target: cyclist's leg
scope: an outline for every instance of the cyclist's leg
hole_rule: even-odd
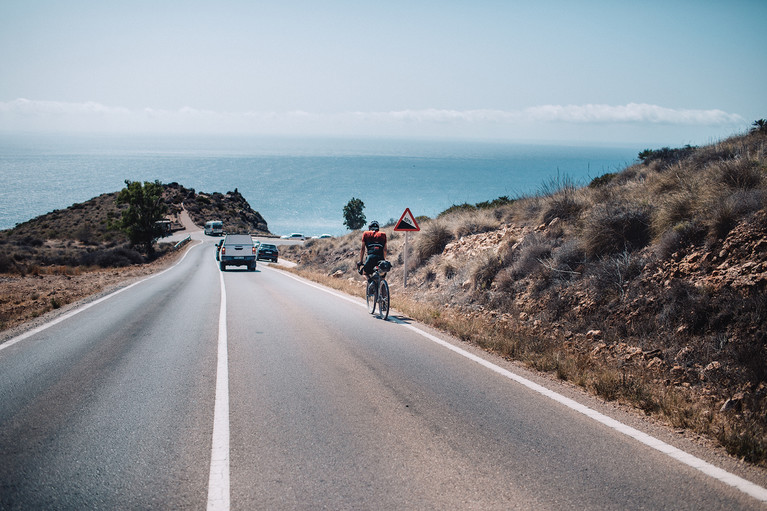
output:
[[[376,265],[381,261],[380,257],[374,254],[369,254],[366,259],[364,263],[363,272],[369,276],[370,276],[374,273]]]

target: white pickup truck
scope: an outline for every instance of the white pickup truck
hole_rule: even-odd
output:
[[[223,240],[218,251],[219,266],[221,271],[225,271],[227,266],[247,266],[249,271],[256,271],[257,247],[252,238],[249,234],[227,234]]]

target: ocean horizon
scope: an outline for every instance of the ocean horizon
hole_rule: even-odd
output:
[[[645,147],[515,143],[491,141],[292,138],[287,137],[119,136],[69,136],[0,134],[0,229],[8,229],[42,214],[124,188],[124,180],[173,182],[208,193],[238,190],[266,220],[272,234],[299,232],[309,236],[323,234],[340,235],[346,232],[341,209],[353,196],[364,201],[366,218],[384,223],[398,218],[408,207],[414,215],[433,217],[453,205],[486,201],[503,196],[511,198],[534,195],[555,180],[567,179],[581,186],[606,173],[619,171],[636,162],[637,154]]]

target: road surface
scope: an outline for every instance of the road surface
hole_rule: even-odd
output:
[[[710,458],[728,471],[708,464],[659,440],[594,411],[599,404],[569,388],[546,384],[552,391],[536,386],[542,381],[509,364],[440,336],[394,313],[389,322],[368,315],[361,300],[343,296],[259,262],[257,272],[217,270],[211,238],[191,247],[181,263],[39,330],[0,345],[0,509],[727,509],[765,509],[767,490],[731,473],[743,469],[726,459]]]

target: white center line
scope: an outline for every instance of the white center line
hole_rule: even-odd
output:
[[[230,472],[229,425],[229,405],[228,348],[226,314],[226,295],[223,272],[220,272],[221,303],[220,308],[218,342],[216,391],[215,398],[211,456],[207,505],[207,511],[228,511],[230,507]]]

